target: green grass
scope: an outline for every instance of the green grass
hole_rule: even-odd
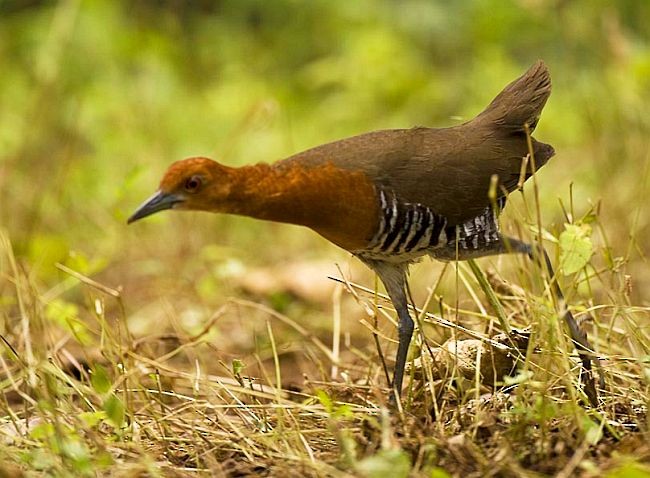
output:
[[[0,2],[0,476],[408,476],[649,476],[648,415],[650,375],[647,245],[648,152],[650,92],[649,6],[644,2],[455,2],[451,4],[409,0],[403,9],[388,1],[320,1],[307,6],[288,1],[197,2],[192,8],[158,2]],[[535,134],[559,152],[525,189],[512,195],[501,222],[506,233],[531,240],[541,233],[559,276],[552,278],[521,256],[484,259],[474,266],[425,262],[412,268],[411,287],[419,312],[407,393],[400,411],[389,407],[385,369],[391,371],[396,347],[394,313],[367,269],[308,230],[234,217],[169,213],[126,228],[126,217],[155,187],[167,163],[201,153],[234,164],[270,161],[322,142],[372,129],[418,125],[445,126],[476,114],[499,89],[541,56],[549,64],[555,88]],[[606,383],[598,409],[586,406],[579,379],[579,361],[561,321],[562,307],[550,291],[553,278],[562,286],[566,301],[594,345]],[[531,335],[522,351],[498,334],[509,328],[524,329]],[[496,373],[514,363],[518,368],[508,374]]]

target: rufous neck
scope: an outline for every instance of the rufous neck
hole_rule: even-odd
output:
[[[310,206],[309,192],[311,186],[308,175],[296,169],[280,168],[274,165],[261,164],[232,168],[229,173],[231,185],[228,204],[228,212],[252,217],[260,219],[309,226],[313,224],[315,213]]]
[[[230,188],[227,202],[221,211],[267,220],[305,226],[309,227],[336,244],[348,250],[356,250],[364,247],[375,232],[378,222],[378,205],[373,184],[361,173],[339,169],[331,163],[306,166],[297,161],[276,163],[272,165],[261,164],[228,170]]]

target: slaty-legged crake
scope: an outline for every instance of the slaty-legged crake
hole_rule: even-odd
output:
[[[545,64],[539,60],[528,71],[508,85],[477,117],[463,124],[447,128],[415,128],[374,131],[319,146],[271,164],[258,164],[234,168],[203,157],[189,158],[172,164],[162,178],[158,191],[129,218],[129,223],[166,209],[195,210],[243,215],[261,219],[307,226],[337,245],[349,251],[377,273],[397,311],[399,340],[392,386],[398,396],[401,392],[407,355],[414,328],[407,301],[407,270],[413,261],[425,255],[444,261],[463,260],[510,252],[527,254],[543,267],[551,265],[545,252],[540,255],[532,245],[501,235],[496,217],[505,204],[507,195],[529,177],[554,155],[554,148],[530,137],[551,91],[550,75]],[[564,316],[586,372],[585,391],[592,404],[596,404],[596,392],[591,367],[590,344],[568,310]],[[524,170],[521,163],[529,158],[531,152],[534,158]],[[560,288],[553,282],[556,295],[562,300]]]

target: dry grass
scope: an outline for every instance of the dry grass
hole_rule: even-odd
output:
[[[570,294],[570,305],[593,341],[605,381],[598,409],[588,407],[579,382],[579,360],[570,350],[545,280],[529,267],[519,268],[523,288],[491,272],[480,282],[467,265],[446,267],[439,282],[432,288],[417,315],[419,326],[410,383],[400,410],[388,405],[385,368],[390,369],[394,350],[392,310],[382,295],[340,278],[343,288],[335,288],[332,316],[336,340],[325,326],[320,333],[259,302],[233,299],[221,306],[190,335],[180,325],[136,336],[131,331],[122,293],[65,267],[61,285],[45,292],[32,282],[29,271],[15,261],[8,238],[2,235],[0,288],[4,314],[2,369],[2,473],[7,477],[33,474],[93,476],[408,476],[598,476],[624,476],[650,460],[648,437],[648,309],[628,304],[629,280],[617,269],[598,268],[599,257],[593,258],[582,277],[598,289],[619,281],[621,290],[605,290],[606,302]],[[242,318],[258,335],[254,352],[234,358],[216,347],[214,331]],[[360,334],[369,339],[363,347],[341,333],[341,301],[350,295],[363,313]],[[56,297],[72,287],[82,288],[86,307],[75,310]],[[515,349],[507,335],[496,336],[505,325],[529,331]],[[443,294],[446,283],[456,284],[458,294],[450,301]],[[491,296],[497,309],[483,305],[483,295]]]

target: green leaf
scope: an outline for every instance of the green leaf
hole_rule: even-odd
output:
[[[332,413],[332,412],[334,408],[333,402],[330,396],[323,390],[320,389],[316,391],[316,395],[318,399],[328,413]]]
[[[92,372],[91,377],[91,383],[94,389],[100,394],[104,394],[110,391],[112,385],[107,372],[105,368],[101,365],[97,365]]]
[[[640,463],[627,463],[611,471],[606,474],[606,478],[647,478],[650,474],[650,468]]]
[[[21,456],[21,460],[28,464],[36,470],[42,471],[47,470],[55,466],[57,462],[56,458],[52,454],[50,450],[43,448],[38,448],[25,453]]]
[[[234,375],[236,376],[240,375],[244,368],[245,368],[245,364],[240,360],[238,359],[233,359],[232,364],[232,370]]]
[[[597,445],[603,436],[602,426],[596,423],[589,418],[585,416],[582,421],[582,427],[585,434],[585,440],[592,445]]]
[[[45,315],[48,320],[56,323],[64,329],[68,331],[82,344],[90,344],[91,338],[87,325],[79,317],[79,308],[76,304],[60,299],[54,299],[45,306]]]
[[[120,428],[124,422],[125,412],[124,406],[121,400],[115,395],[111,395],[104,403],[103,407],[108,419],[115,427]]]
[[[363,460],[357,464],[357,470],[364,476],[371,478],[404,478],[408,477],[411,468],[410,457],[402,450],[392,449],[394,450],[383,450],[374,455]]]
[[[86,475],[88,476],[92,469],[92,456],[87,446],[79,437],[69,436],[61,441],[61,453],[72,461],[72,465],[77,476]]]
[[[102,411],[98,411],[94,412],[83,412],[78,415],[80,420],[84,422],[84,424],[90,428],[92,428],[105,419],[106,419],[106,413]]]
[[[430,470],[430,478],[451,478],[451,476],[447,471],[442,468],[438,467],[436,467]]]
[[[334,418],[353,418],[354,414],[351,407],[347,404],[343,404],[343,405],[336,407],[332,414],[333,419]]]
[[[586,224],[579,225],[571,224],[565,224],[565,230],[561,233],[559,242],[560,248],[560,258],[563,274],[568,275],[578,272],[586,266],[590,259],[593,253],[593,245],[590,237],[592,231],[590,226]]]
[[[100,451],[95,453],[94,460],[95,467],[102,469],[108,468],[114,464],[114,460],[111,454],[105,451]]]
[[[45,423],[40,423],[29,430],[29,434],[30,438],[43,441],[48,438],[54,435],[55,430],[54,425],[50,423],[44,422]]]

